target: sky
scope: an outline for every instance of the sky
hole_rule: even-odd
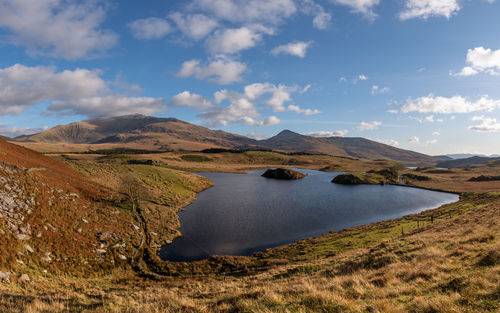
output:
[[[174,117],[192,123],[261,139],[270,137],[285,129],[312,136],[364,137],[401,148],[434,155],[454,153],[500,154],[500,0],[171,0],[0,0],[0,134],[12,137],[41,131],[57,125],[94,118],[138,113],[161,117]]]

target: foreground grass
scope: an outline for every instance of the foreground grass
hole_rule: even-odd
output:
[[[435,219],[424,226],[398,234],[395,231],[415,218],[428,219],[425,214],[369,225],[319,237],[278,249],[272,249],[255,258],[243,258],[248,266],[246,271],[229,274],[211,273],[183,275],[175,277],[160,277],[155,280],[139,278],[124,271],[101,279],[85,280],[69,277],[40,277],[34,284],[0,285],[0,311],[12,312],[75,311],[122,312],[494,312],[500,309],[500,229],[499,224],[500,198],[497,194],[471,195],[458,202],[433,211]],[[261,268],[251,266],[259,258],[269,265]]]

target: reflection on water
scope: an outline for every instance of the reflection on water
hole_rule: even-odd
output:
[[[196,201],[179,214],[182,236],[169,245],[162,248],[160,255],[164,260],[177,261],[191,261],[204,259],[212,255],[246,255],[271,247],[292,242],[302,238],[318,235],[330,231],[398,217],[457,201],[458,195],[405,187],[371,185],[347,186],[334,184],[329,181],[338,174],[300,169],[309,176],[300,180],[286,181],[267,179],[260,176],[265,170],[252,171],[247,174],[207,173],[202,174],[215,182],[213,187],[199,194]]]

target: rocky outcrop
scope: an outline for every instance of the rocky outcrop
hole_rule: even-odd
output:
[[[330,182],[338,184],[351,185],[355,185],[362,184],[363,182],[359,177],[353,174],[342,174],[337,176]]]
[[[278,179],[285,180],[294,180],[304,178],[306,175],[302,173],[289,169],[282,168],[279,168],[275,169],[269,169],[261,176],[268,178]]]
[[[480,175],[482,176],[474,177],[470,178],[469,181],[474,182],[481,182],[496,181],[500,181],[500,176],[490,176]]]

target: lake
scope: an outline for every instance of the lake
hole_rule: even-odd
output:
[[[214,173],[206,173],[200,174],[214,181],[214,187],[200,193],[195,201],[179,213],[182,236],[160,250],[159,254],[162,259],[170,261],[193,261],[205,259],[213,255],[248,255],[267,248],[285,244],[304,238],[363,224],[396,218],[428,209],[435,208],[447,203],[458,201],[458,195],[414,188],[386,185],[366,185],[350,186],[334,184],[330,182],[338,173],[330,173],[312,170],[296,169],[308,175],[300,180],[280,180],[268,179],[260,176],[266,169],[251,170],[248,174]]]

